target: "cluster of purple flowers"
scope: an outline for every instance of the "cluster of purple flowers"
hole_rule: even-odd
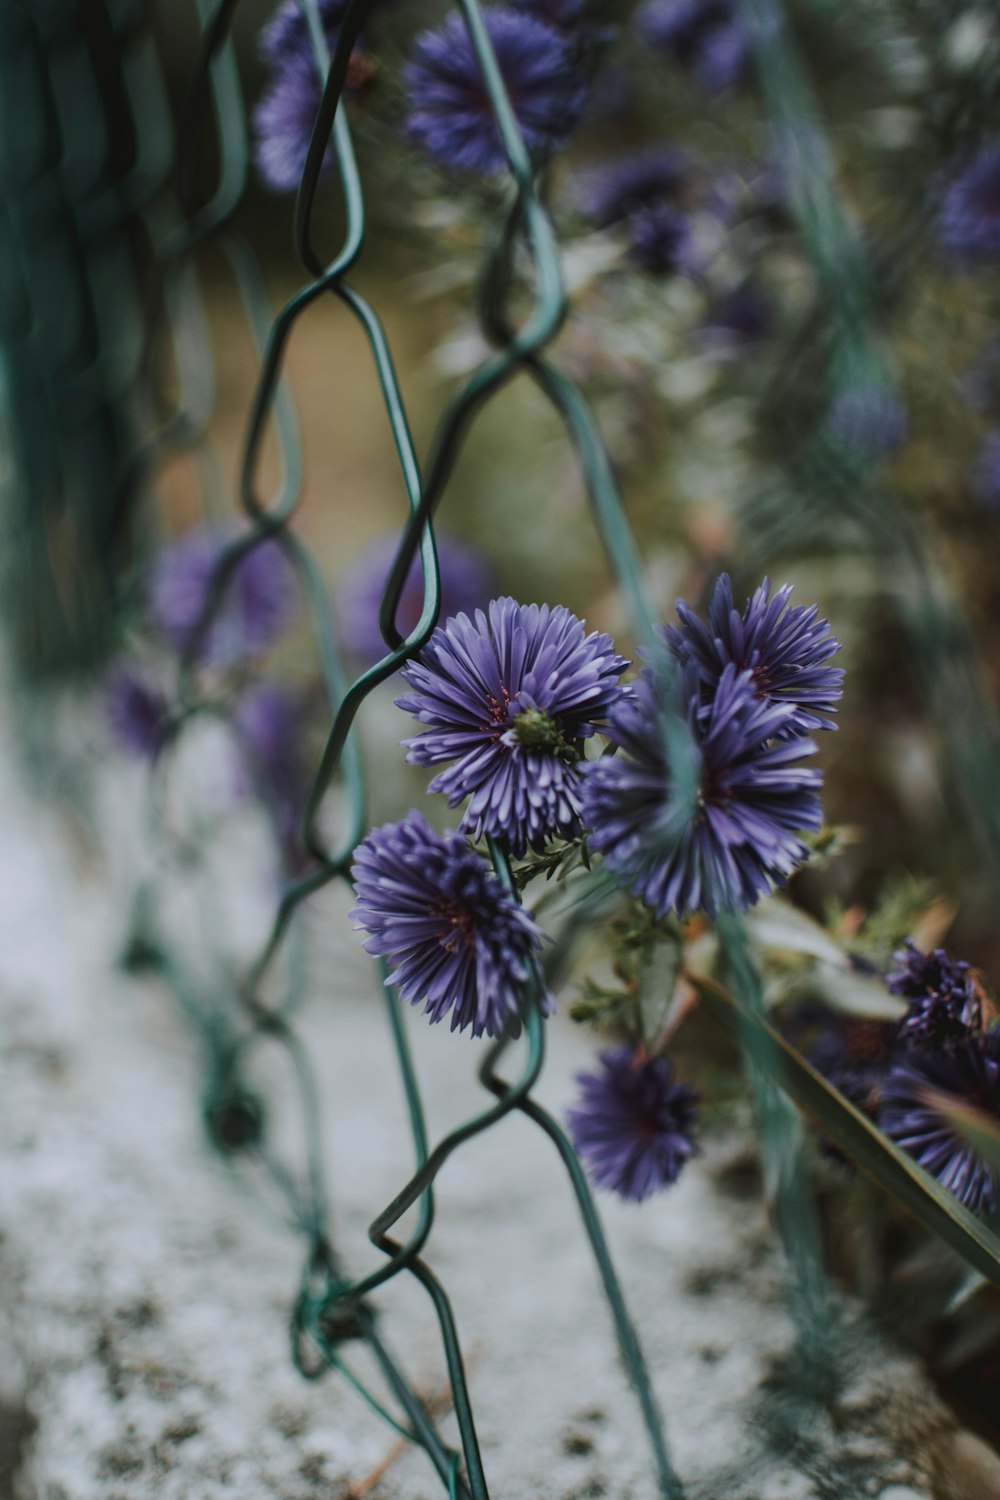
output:
[[[516,118],[531,156],[540,163],[564,142],[581,118],[586,94],[582,55],[589,30],[581,21],[582,0],[513,0],[484,10],[484,22]],[[440,27],[422,32],[417,38],[402,77],[409,101],[404,133],[442,167],[482,174],[502,172],[506,159],[483,72],[463,18],[456,11]],[[254,112],[255,158],[262,180],[276,192],[290,192],[298,186],[321,96],[322,82],[309,32],[297,0],[285,0],[259,38],[262,55],[271,70],[271,81]],[[334,50],[348,0],[317,0],[328,49]],[[353,49],[346,87],[349,96],[357,97],[372,71],[365,45],[358,41]]]
[[[223,683],[233,702],[232,720],[242,764],[235,775],[233,790],[236,797],[259,791],[274,816],[276,832],[291,864],[303,860],[297,834],[308,780],[303,741],[307,706],[301,692],[267,683],[247,685],[249,670],[293,619],[295,603],[291,568],[277,542],[265,541],[242,555],[230,573],[210,624],[201,628],[222,554],[231,538],[224,532],[195,529],[163,548],[152,565],[146,591],[147,614],[159,652],[149,663],[121,662],[110,671],[105,688],[105,714],[114,743],[129,756],[154,762],[166,746],[179,717],[175,691],[168,686],[178,656],[194,651],[198,664]]]
[[[277,543],[267,541],[245,553],[232,569],[211,622],[202,628],[218,564],[230,538],[224,533],[195,528],[160,550],[148,579],[146,604],[154,634],[170,653],[179,655],[195,650],[199,663],[219,673],[241,671],[272,644],[293,616],[294,604],[291,570]],[[105,693],[107,719],[115,741],[125,753],[154,760],[166,743],[175,710],[161,671],[133,663],[121,663],[110,673]]]
[[[393,979],[405,999],[425,1006],[433,1021],[451,1012],[452,1026],[495,1037],[515,1022],[540,933],[466,839],[489,836],[516,855],[544,847],[551,838],[578,836],[583,743],[596,732],[622,690],[618,682],[628,663],[617,655],[608,635],[586,632],[583,623],[562,607],[525,606],[501,597],[482,610],[449,618],[401,674],[411,690],[398,701],[424,728],[406,743],[411,763],[445,767],[430,784],[454,807],[469,799],[459,830],[437,835],[416,813],[370,834],[359,847],[354,873],[358,902],[353,914],[358,927],[368,933],[369,951],[394,959]],[[551,1004],[543,991],[543,1010]]]
[[[899,1028],[897,1051],[881,1085],[878,1119],[881,1128],[973,1212],[993,1212],[1000,1200],[1000,1181],[995,1170],[959,1132],[941,1109],[935,1095],[943,1095],[978,1110],[995,1123],[1000,1120],[1000,1030],[984,1031],[980,990],[968,963],[952,959],[942,948],[925,955],[910,941],[894,957],[895,966],[886,979],[889,990],[909,1003]]]
[[[1000,1122],[1000,1026],[985,1030],[981,991],[969,963],[951,958],[943,948],[925,954],[908,939],[885,980],[888,990],[908,1002],[900,1024],[824,1013],[814,1018],[816,1035],[805,1053],[811,1063],[856,1106],[873,1118],[888,1137],[911,1155],[973,1212],[992,1212],[1000,1203],[1000,1180],[994,1167],[962,1136],[947,1112],[947,1101],[978,1111],[987,1122]]]
[[[629,686],[620,681],[628,665],[605,634],[590,631],[566,609],[496,598],[485,611],[450,617],[402,672],[409,691],[397,701],[422,727],[405,743],[411,763],[442,768],[430,784],[463,812],[459,831],[437,835],[415,814],[370,834],[359,848],[354,874],[358,900],[353,915],[370,951],[389,958],[400,994],[438,1020],[450,1013],[452,1027],[495,1036],[516,1021],[523,989],[541,935],[464,837],[489,838],[515,856],[583,836],[612,872],[659,914],[746,908],[807,857],[799,833],[820,827],[819,773],[800,763],[814,748],[804,734],[832,726],[843,674],[828,664],[838,647],[815,609],[789,607],[787,588],[772,597],[766,581],[738,612],[727,576],[715,589],[707,626],[681,602],[681,625],[664,632],[664,650],[675,658],[687,705],[683,719],[698,765],[697,799],[689,809],[675,803],[665,749],[663,677],[650,666]],[[601,1057],[600,1072],[581,1076],[582,1101],[569,1120],[575,1143],[598,1183],[636,1201],[674,1181],[693,1149],[694,1092],[675,1081],[668,1063],[627,1046]],[[586,759],[585,745],[600,731],[621,754]]]
[[[664,728],[671,698],[662,672],[649,667],[612,713],[608,735],[623,753],[592,765],[584,790],[584,819],[591,848],[603,855],[607,867],[658,915],[704,911],[713,918],[727,910],[744,910],[777,885],[782,885],[808,854],[799,834],[819,829],[821,773],[801,763],[816,750],[808,732],[835,727],[830,717],[842,692],[842,672],[828,663],[839,646],[813,608],[789,607],[787,587],[771,598],[767,579],[739,612],[735,607],[730,579],[722,574],[711,599],[707,626],[682,600],[677,604],[681,625],[664,631],[664,645],[677,662],[697,780],[694,804],[686,807],[676,795]]]
[[[263,181],[275,192],[293,192],[298,187],[322,93],[322,75],[318,67],[308,24],[298,0],[284,0],[260,35],[260,52],[271,73],[270,86],[257,104],[253,117],[256,165]],[[348,0],[317,0],[317,7],[328,50],[333,53]],[[353,49],[347,81],[348,94],[357,95],[367,77],[370,65],[364,47],[359,42]]]

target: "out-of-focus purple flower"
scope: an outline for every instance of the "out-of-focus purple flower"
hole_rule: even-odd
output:
[[[986,510],[1000,511],[1000,429],[992,429],[984,437],[971,470],[970,479],[971,490],[978,503]]]
[[[663,202],[639,210],[628,218],[631,257],[646,270],[655,273],[671,272],[691,275],[697,271],[701,263],[701,257],[691,220],[688,216],[670,204]]]
[[[905,408],[893,390],[872,387],[845,390],[835,397],[826,416],[826,430],[834,441],[869,459],[881,459],[887,457],[905,441],[907,428]]]
[[[714,91],[727,90],[736,83],[745,69],[750,53],[748,32],[739,15],[739,7],[730,0],[648,0],[637,13],[635,25],[640,39],[692,72],[703,86]]]
[[[279,68],[290,57],[313,57],[310,29],[299,0],[283,0],[268,23],[262,28],[259,37],[259,48],[262,58],[274,68]],[[336,45],[339,27],[347,8],[348,0],[318,0],[317,8],[328,47],[332,52]]]
[[[255,162],[262,179],[273,191],[284,193],[297,190],[305,161],[322,91],[322,84],[313,59],[292,54],[285,60],[270,87],[257,104],[253,117]],[[325,164],[329,165],[330,151],[328,147]]]
[[[995,1169],[959,1134],[934,1097],[937,1092],[979,1112],[985,1120],[995,1125],[1000,1118],[1000,1031],[969,1041],[950,1051],[913,1051],[890,1071],[884,1082],[878,1124],[885,1134],[915,1159],[967,1208],[975,1213],[991,1213],[998,1207],[998,1178]]]
[[[353,563],[343,581],[337,611],[341,635],[347,650],[362,664],[372,664],[387,653],[379,630],[378,619],[382,597],[397,547],[397,535],[378,538]],[[487,558],[473,545],[435,532],[441,589],[440,619],[485,607],[493,591],[493,573]],[[405,636],[417,625],[423,608],[423,578],[419,559],[415,557],[406,579],[396,616],[399,632]]]
[[[718,579],[709,605],[707,626],[682,599],[675,604],[682,625],[665,627],[663,634],[669,649],[682,664],[692,664],[702,684],[703,712],[707,713],[722,672],[730,665],[749,673],[754,693],[769,704],[787,706],[791,712],[783,731],[784,737],[837,727],[830,716],[842,695],[843,670],[828,664],[840,647],[815,606],[789,606],[791,585],[782,586],[771,598],[769,580],[765,578],[740,612],[736,610],[730,577],[724,572]]]
[[[290,567],[277,542],[265,541],[245,553],[230,576],[216,614],[200,645],[200,658],[217,666],[230,666],[267,648],[291,619],[294,603]],[[154,562],[149,586],[149,607],[154,624],[169,645],[180,652],[187,648],[209,598],[213,575],[228,539],[215,533],[195,529],[164,548]]]
[[[893,1022],[876,1018],[850,1015],[813,1002],[804,1002],[792,1010],[785,1027],[787,1036],[816,1070],[854,1105],[873,1118],[878,1105],[881,1081],[889,1066],[897,1041],[897,1025]]]
[[[581,744],[607,716],[622,693],[618,680],[629,663],[616,654],[611,637],[598,631],[586,635],[583,623],[562,606],[523,605],[502,597],[471,617],[461,614],[439,627],[418,657],[401,672],[413,691],[396,701],[427,728],[406,743],[409,762],[424,766],[452,763],[430,783],[431,790],[445,793],[452,808],[470,798],[460,825],[478,839],[489,834],[520,856],[528,846],[540,851],[552,837],[574,838],[580,830]]]
[[[953,175],[940,189],[936,224],[938,240],[944,251],[955,261],[968,264],[987,263],[1000,259],[1000,142],[994,142],[980,151],[970,162],[955,168]]]
[[[153,676],[136,666],[122,665],[112,670],[105,686],[105,707],[108,723],[115,741],[127,754],[154,760],[166,742],[171,720],[170,703],[162,687]]]
[[[662,144],[627,151],[583,172],[575,186],[575,198],[583,216],[597,228],[606,228],[627,219],[635,212],[656,203],[674,200],[688,181],[691,171],[691,159],[687,150],[670,144]]]
[[[672,911],[681,917],[702,909],[714,920],[725,910],[745,910],[786,879],[809,855],[799,835],[821,827],[821,773],[800,763],[817,748],[811,741],[788,735],[796,707],[758,694],[750,671],[741,672],[729,661],[719,677],[708,706],[700,708],[701,684],[693,667],[684,674],[690,729],[697,758],[697,796],[691,809],[677,803],[667,762],[664,731],[666,705],[659,678],[647,670],[612,710],[607,734],[626,753],[587,763],[583,792],[583,820],[588,843],[615,877],[660,917]]]
[[[648,271],[692,273],[698,269],[700,258],[691,218],[678,204],[690,180],[691,162],[687,153],[666,143],[621,154],[583,174],[576,188],[576,200],[583,216],[598,229],[622,224],[628,229],[631,257]]]
[[[260,34],[260,51],[274,70],[270,86],[257,104],[253,118],[256,165],[265,183],[275,192],[292,192],[298,187],[322,93],[322,80],[307,23],[297,0],[286,0]],[[319,11],[330,54],[336,47],[340,24],[347,6],[347,0],[320,0]],[[356,95],[367,73],[367,57],[361,44],[354,45],[345,91]]]
[[[903,949],[894,954],[894,968],[887,977],[886,984],[890,992],[909,1001],[907,1013],[900,1025],[900,1038],[908,1042],[938,1048],[965,1041],[982,1027],[981,1005],[969,963],[951,959],[943,948],[928,954],[921,952],[909,938]]]
[[[708,28],[694,60],[695,71],[703,84],[711,90],[724,91],[735,85],[744,72],[749,56],[749,45],[747,33],[741,21],[734,18],[730,23]]]
[[[366,932],[365,951],[391,960],[390,979],[404,1000],[423,1007],[433,1023],[451,1013],[451,1030],[470,1028],[473,1036],[497,1036],[518,1021],[524,989],[532,970],[532,957],[544,939],[533,920],[507,892],[487,864],[458,831],[436,834],[419,814],[411,810],[403,821],[373,830],[357,848],[352,873],[358,903],[350,915],[357,929]],[[541,996],[542,1012],[549,1015],[555,1005],[547,990]]]
[[[234,718],[252,781],[271,810],[278,835],[292,863],[299,864],[303,857],[299,829],[306,800],[308,773],[303,740],[304,704],[302,694],[273,683],[262,683],[245,694],[238,703]],[[241,777],[237,791],[250,790]]]
[[[407,134],[443,167],[493,174],[504,170],[506,160],[484,80],[462,17],[452,12],[440,28],[419,35],[404,74],[410,101]],[[585,84],[573,50],[559,31],[528,14],[502,6],[484,10],[483,16],[514,111],[530,154],[540,160],[563,143],[578,121],[585,101]]]
[[[599,1072],[578,1074],[581,1091],[580,1103],[566,1116],[573,1143],[598,1186],[612,1190],[626,1200],[641,1202],[653,1193],[674,1183],[687,1160],[698,1151],[692,1135],[697,1119],[698,1093],[688,1084],[675,1082],[671,1064],[664,1058],[644,1058],[628,1044],[601,1054]]]
[[[750,281],[714,301],[701,323],[699,333],[701,342],[708,351],[719,356],[736,355],[766,337],[772,327],[772,311],[761,291]]]

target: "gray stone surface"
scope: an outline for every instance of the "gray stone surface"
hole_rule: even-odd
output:
[[[200,1055],[184,1022],[159,982],[124,977],[110,962],[122,935],[120,870],[81,852],[52,815],[26,802],[6,764],[0,764],[0,1320],[0,1500],[317,1500],[321,1497],[429,1500],[440,1491],[424,1456],[397,1444],[336,1375],[309,1385],[288,1361],[287,1317],[302,1250],[293,1232],[267,1218],[204,1143],[199,1124]],[[712,1138],[675,1190],[640,1209],[602,1200],[606,1228],[650,1359],[674,1454],[692,1500],[842,1500],[869,1495],[929,1500],[930,1448],[954,1427],[915,1367],[847,1308],[843,1387],[833,1412],[807,1415],[775,1381],[792,1344],[779,1262],[762,1209],[747,1185],[740,1143]],[[614,1352],[610,1324],[566,1182],[548,1141],[519,1117],[460,1150],[439,1179],[438,1222],[426,1255],[454,1298],[492,1493],[507,1500],[650,1500],[654,1492],[641,1427]],[[339,1248],[353,1271],[377,1263],[365,1226],[409,1175],[411,1154],[378,991],[346,919],[345,892],[322,895],[309,919],[318,983],[301,1028],[319,1072]],[[412,1016],[410,1028],[434,1138],[483,1102],[475,1080],[476,1045]],[[419,1285],[403,1276],[377,1297],[384,1334],[421,1390],[436,1397],[445,1383],[434,1324]],[[561,1112],[572,1094],[572,1073],[588,1057],[588,1039],[557,1018],[540,1097]],[[299,1152],[287,1079],[267,1078],[277,1138],[292,1161]],[[110,793],[118,812],[137,789],[116,769]]]

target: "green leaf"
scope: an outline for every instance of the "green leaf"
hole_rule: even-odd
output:
[[[894,1022],[900,1022],[906,1010],[905,1002],[890,993],[880,981],[851,970],[834,969],[821,963],[811,974],[812,992],[840,1011],[848,1014]]]
[[[867,1176],[930,1230],[938,1234],[976,1270],[1000,1287],[1000,1239],[886,1136],[809,1065],[769,1022],[741,1005],[736,997],[703,975],[687,975],[710,1012],[729,1034],[752,1049],[760,1065]]]
[[[807,955],[842,968],[847,967],[848,961],[841,949],[823,927],[804,912],[785,901],[773,899],[746,915],[747,932],[753,941],[763,947]]]

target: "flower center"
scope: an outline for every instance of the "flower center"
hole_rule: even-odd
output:
[[[475,948],[475,925],[473,915],[468,908],[453,900],[433,909],[432,915],[442,919],[442,929],[439,941],[445,950],[452,953],[460,946],[469,949]]]
[[[561,726],[544,710],[529,708],[517,713],[513,720],[513,733],[517,744],[523,748],[545,750],[557,758],[571,764],[579,760],[579,752],[567,739]]]
[[[491,694],[488,699],[494,739],[499,738],[506,727],[509,716],[510,694],[506,687],[501,687],[502,699],[499,699]]]
[[[772,689],[773,683],[770,671],[767,665],[762,662],[751,668],[751,678],[756,692],[759,697],[766,697]]]

